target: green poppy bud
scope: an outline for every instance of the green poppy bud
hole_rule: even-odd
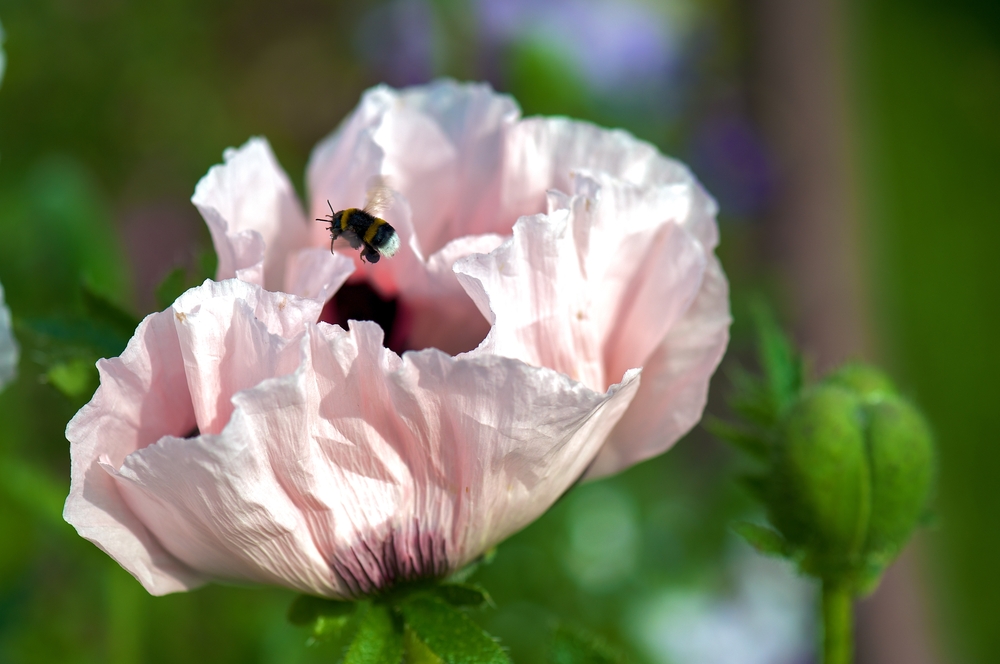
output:
[[[889,562],[899,551],[926,510],[932,487],[934,472],[934,455],[932,435],[924,417],[907,401],[894,395],[865,402],[868,419],[868,437],[871,462],[872,488],[872,510],[865,555],[886,558],[884,564]]]
[[[863,549],[867,536],[871,506],[871,481],[861,400],[855,392],[836,386],[820,386],[807,391],[792,404],[779,423],[777,442],[773,449],[772,472],[768,502],[771,519],[791,545],[805,553],[806,571],[821,576],[840,574],[853,566]]]
[[[861,365],[848,365],[802,393],[782,415],[771,457],[771,472],[767,502],[771,519],[790,545],[801,554],[804,571],[823,578],[852,581],[859,591],[870,589],[884,568],[902,548],[926,508],[931,490],[934,466],[932,436],[922,415],[906,400],[896,394],[891,382],[877,370]]]

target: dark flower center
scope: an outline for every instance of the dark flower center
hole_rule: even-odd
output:
[[[386,346],[395,352],[400,353],[407,349],[405,336],[401,326],[397,325],[400,306],[397,298],[386,299],[380,296],[367,282],[345,283],[324,307],[319,321],[339,325],[347,330],[349,320],[360,320],[373,321],[381,327],[384,333]]]
[[[423,529],[418,521],[414,520],[408,527],[397,527],[382,535],[371,533],[349,546],[338,549],[329,560],[332,569],[351,596],[358,598],[377,593],[420,580],[443,578],[452,568],[444,538],[437,533]]]

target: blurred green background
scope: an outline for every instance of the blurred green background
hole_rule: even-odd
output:
[[[768,124],[760,52],[780,1],[692,0],[410,0],[345,2],[233,0],[1,0],[7,68],[0,90],[0,275],[23,348],[18,380],[0,394],[0,662],[332,662],[336,644],[313,644],[283,619],[290,592],[216,587],[153,599],[124,571],[60,520],[61,504],[69,486],[65,423],[87,397],[69,398],[52,386],[59,351],[26,331],[26,321],[64,330],[89,310],[79,284],[141,316],[157,308],[154,287],[177,265],[196,274],[211,241],[189,199],[195,184],[226,148],[265,134],[299,190],[308,153],[374,83],[413,84],[441,75],[488,81],[520,102],[525,113],[566,114],[626,128],[688,162],[721,203],[722,257],[734,286],[734,339],[727,363],[747,362],[751,334],[742,314],[753,292],[770,292],[793,327],[800,312],[782,296],[794,276],[776,266],[773,213],[787,194]],[[845,19],[834,45],[844,59],[848,137],[860,230],[850,250],[860,257],[866,316],[877,355],[926,410],[940,437],[939,527],[923,536],[915,582],[924,590],[931,629],[886,636],[936,643],[940,661],[986,663],[1000,659],[999,571],[1000,456],[996,377],[1000,372],[1000,283],[995,266],[1000,234],[996,181],[1000,175],[1000,3],[974,0],[861,0],[831,4]],[[727,523],[753,513],[737,482],[741,462],[698,429],[668,454],[610,479],[577,488],[541,520],[507,542],[477,577],[493,593],[497,607],[476,617],[523,662],[546,661],[557,629],[587,630],[638,662],[802,664],[811,660],[812,590],[781,565],[757,559],[727,531]],[[714,382],[709,412],[724,414],[725,370]]]

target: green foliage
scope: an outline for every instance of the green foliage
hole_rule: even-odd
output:
[[[444,662],[448,664],[510,662],[494,639],[481,629],[463,609],[480,608],[491,603],[488,594],[477,586],[465,584],[422,582],[398,588],[372,599],[355,602],[339,601],[304,595],[295,599],[288,611],[289,621],[295,625],[311,627],[314,639],[326,639],[348,637],[349,641],[343,661],[347,664],[358,664],[372,662],[393,664],[399,662],[405,651],[408,664]]]
[[[361,605],[358,629],[345,655],[344,664],[397,664],[402,658],[404,650],[403,629],[398,618],[387,605],[366,603]]]
[[[434,586],[430,592],[443,601],[453,606],[461,608],[481,608],[492,603],[488,593],[483,589],[475,585],[452,583],[447,583]]]
[[[735,425],[708,415],[702,422],[703,427],[713,435],[733,445],[757,460],[766,461],[771,453],[771,442],[763,430]]]
[[[801,360],[767,311],[760,306],[755,310],[761,378],[740,374],[734,407],[747,421],[738,425],[713,420],[707,427],[712,433],[742,449],[765,467],[763,471],[745,479],[753,495],[764,504],[774,529],[748,523],[740,524],[734,529],[758,551],[796,560],[804,572],[860,594],[874,589],[883,570],[899,552],[927,509],[934,475],[933,439],[926,422],[914,406],[898,395],[892,383],[881,371],[859,363],[846,364],[813,386],[805,386]]]
[[[762,302],[757,302],[752,309],[758,336],[758,354],[764,376],[766,391],[771,404],[771,408],[776,416],[791,404],[802,388],[804,381],[804,370],[801,355],[795,351],[789,339],[785,336],[769,308]]]
[[[771,312],[761,300],[755,300],[750,309],[757,336],[757,353],[762,375],[757,376],[741,368],[733,369],[730,374],[735,390],[729,405],[746,421],[740,427],[719,422],[712,422],[710,426],[715,427],[713,434],[758,457],[763,456],[763,448],[768,447],[772,431],[784,410],[788,408],[802,388],[805,379],[804,362],[780,328]]]
[[[67,490],[66,486],[53,480],[45,470],[30,462],[16,458],[0,456],[0,493],[6,500],[18,505],[36,517],[39,521],[61,530],[67,527],[61,516]]]
[[[612,647],[602,639],[581,629],[576,629],[563,625],[558,625],[554,631],[552,642],[548,656],[548,664],[620,664],[625,661],[624,655]]]
[[[182,267],[178,267],[168,273],[157,287],[155,291],[155,295],[157,302],[161,309],[165,309],[171,305],[186,289],[187,285],[187,277],[186,270]]]
[[[411,628],[407,626],[404,632],[404,642],[406,657],[406,664],[443,664],[443,660],[430,649],[416,634]]]
[[[407,624],[418,638],[431,651],[448,664],[464,664],[474,662],[484,664],[504,664],[510,661],[498,644],[465,614],[437,597],[422,594],[418,594],[400,603],[399,610]]]
[[[34,318],[14,318],[15,329],[26,350],[26,354],[38,367],[46,380],[73,403],[79,405],[88,400],[98,385],[98,374],[95,364],[98,359],[120,355],[138,325],[136,318],[105,296],[99,293],[85,281],[79,288],[79,308],[56,315]]]
[[[745,522],[734,523],[733,529],[736,533],[761,554],[787,558],[792,556],[794,551],[782,535],[773,529],[757,524]]]
[[[74,358],[64,362],[59,362],[49,367],[45,375],[49,383],[70,399],[75,401],[79,401],[94,393],[97,387],[98,375],[93,362],[82,358]]]
[[[299,595],[289,608],[288,618],[291,623],[298,626],[311,626],[314,638],[321,639],[339,638],[349,628],[356,612],[357,607],[356,603],[333,600],[306,595]]]
[[[154,293],[157,303],[161,310],[170,307],[177,298],[187,290],[201,284],[206,279],[212,279],[216,273],[217,259],[214,251],[203,251],[198,255],[197,264],[193,269],[187,269],[183,267],[178,267],[170,271],[161,281],[156,288]]]

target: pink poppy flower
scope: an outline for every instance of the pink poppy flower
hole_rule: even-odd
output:
[[[314,154],[309,170],[313,216],[321,216],[328,198],[335,209],[360,205],[372,176],[389,176],[399,196],[386,217],[403,239],[399,254],[354,273],[406,312],[401,355],[385,347],[382,329],[374,322],[317,323],[324,302],[346,277],[352,259],[331,255],[324,229],[305,221],[290,187],[264,140],[253,139],[200,182],[194,198],[210,226],[220,258],[218,279],[187,292],[167,311],[147,316],[120,358],[100,361],[101,387],[68,426],[73,477],[64,517],[156,594],[188,589],[211,579],[274,584],[328,597],[358,597],[413,578],[445,576],[535,519],[581,476],[609,474],[666,449],[700,418],[709,379],[725,348],[729,322],[726,280],[712,252],[717,239],[713,204],[685,169],[629,135],[563,119],[520,119],[512,101],[485,88],[446,82],[400,92],[378,87]]]
[[[334,597],[359,597],[407,579],[444,576],[538,517],[582,473],[637,392],[640,371],[632,370],[606,392],[596,392],[561,373],[481,350],[454,357],[434,349],[397,354],[383,347],[382,329],[370,321],[352,322],[348,328],[315,322],[322,304],[233,279],[203,284],[181,296],[169,310],[146,317],[121,357],[99,362],[102,386],[66,428],[72,452],[72,486],[63,516],[134,575],[153,595],[188,589],[214,579],[281,585],[308,593]]]
[[[393,258],[362,264],[356,249],[342,248],[357,264],[352,281],[363,281],[398,308],[390,345],[400,350],[434,347],[455,355],[485,343],[497,353],[561,371],[602,392],[629,368],[644,368],[637,401],[611,435],[587,475],[608,475],[666,450],[700,420],[711,377],[727,346],[730,320],[727,280],[713,252],[718,242],[716,205],[686,167],[626,133],[564,118],[521,118],[516,102],[482,84],[461,84],[447,80],[400,90],[380,86],[366,92],[356,110],[314,150],[307,170],[309,220],[323,218],[331,211],[363,206],[367,187],[377,178],[387,179],[397,192],[396,203],[384,216],[400,234],[403,246]],[[316,265],[330,245],[327,225],[303,220],[297,200],[265,140],[256,138],[237,150],[226,151],[226,164],[215,167],[199,184],[193,200],[208,220],[219,255],[235,256],[233,263],[220,263],[217,279],[237,277],[309,298],[317,294],[289,281],[261,279],[254,271],[264,256],[309,255]],[[511,327],[500,330],[483,298],[488,284],[493,305],[511,311]],[[227,225],[241,233],[220,233],[214,228]],[[302,271],[324,281],[318,269]]]

